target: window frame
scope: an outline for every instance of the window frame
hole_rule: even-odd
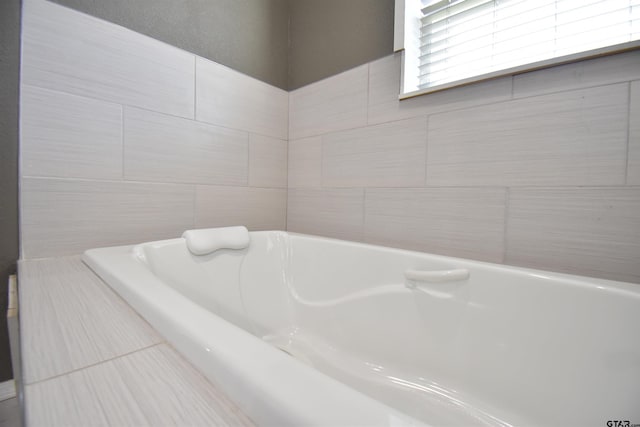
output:
[[[640,49],[640,40],[632,41],[548,59],[525,64],[442,84],[423,89],[405,91],[405,82],[413,77],[407,75],[407,52],[420,48],[406,39],[406,31],[416,31],[415,16],[411,16],[408,12],[413,9],[420,6],[420,0],[395,0],[394,33],[394,52],[402,52],[402,65],[399,100],[402,100],[454,88],[502,77],[512,76],[552,67],[615,54]],[[417,80],[417,76],[413,78]]]

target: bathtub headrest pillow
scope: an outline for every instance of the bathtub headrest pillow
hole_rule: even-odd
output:
[[[192,254],[200,256],[209,254],[221,249],[235,249],[237,250],[247,248],[250,242],[250,237],[247,228],[243,226],[234,226],[232,227],[227,227],[204,229],[188,230],[183,233],[182,237],[185,238],[187,247]]]

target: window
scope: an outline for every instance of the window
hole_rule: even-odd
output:
[[[509,75],[594,56],[640,47],[640,0],[403,0],[396,8],[396,14],[404,12],[404,19],[395,23],[404,29],[396,29],[396,50],[404,48],[403,98],[504,75]]]

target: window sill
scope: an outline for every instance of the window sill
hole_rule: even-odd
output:
[[[550,59],[501,70],[443,84],[423,89],[400,94],[398,99],[402,100],[454,88],[501,77],[512,76],[551,67],[570,63],[619,53],[632,50],[640,49],[640,40],[630,42],[606,47]]]

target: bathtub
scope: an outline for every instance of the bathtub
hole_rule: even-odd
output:
[[[640,285],[545,272],[285,232],[250,232],[250,246],[242,250],[220,250],[206,256],[192,256],[182,238],[119,247],[92,249],[82,259],[214,384],[223,390],[260,426],[357,426],[441,425],[536,426],[546,425],[605,426],[609,420],[640,423]]]

